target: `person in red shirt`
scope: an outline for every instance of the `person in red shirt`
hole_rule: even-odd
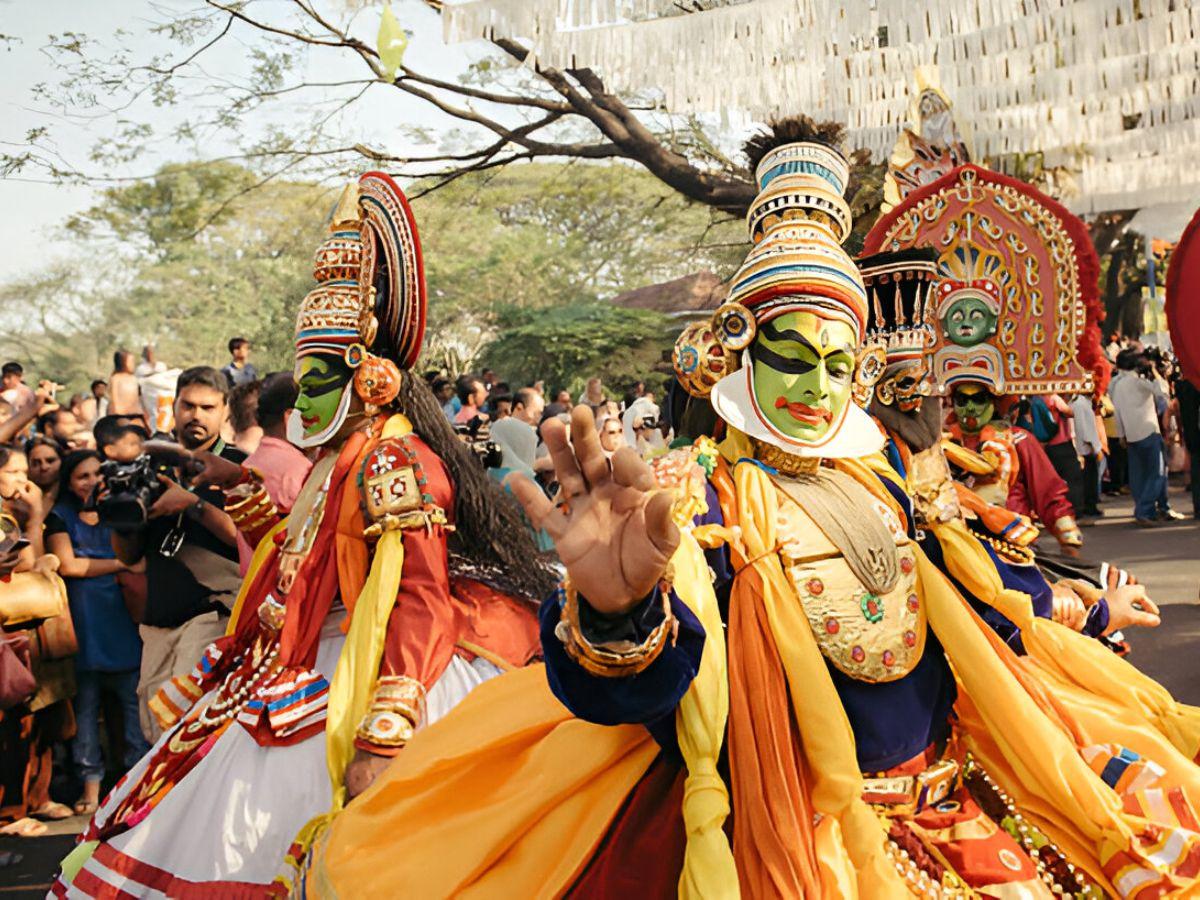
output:
[[[256,419],[262,430],[262,437],[257,449],[246,459],[245,465],[256,470],[262,475],[264,488],[280,512],[286,514],[290,512],[312,466],[308,457],[287,439],[287,418],[294,406],[299,391],[291,372],[279,372],[268,375],[263,381],[258,400]],[[254,550],[240,533],[238,543],[240,567],[243,576],[248,568]]]

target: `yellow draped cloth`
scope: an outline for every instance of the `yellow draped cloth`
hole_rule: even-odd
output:
[[[353,756],[356,727],[368,710],[383,655],[388,622],[399,591],[404,560],[403,533],[399,530],[385,530],[376,545],[369,572],[358,596],[347,604],[350,617],[346,636],[330,685],[325,730],[327,766],[331,784],[332,802],[329,811],[312,819],[301,828],[295,841],[296,847],[288,862],[305,852],[342,809],[346,803],[345,772]],[[412,432],[411,422],[402,414],[393,414],[385,423],[379,439],[386,440],[404,437]],[[378,443],[372,439],[363,451],[364,455]],[[326,515],[339,515],[340,511],[331,509]]]
[[[315,849],[307,883],[309,896],[553,897],[568,889],[599,843],[624,798],[658,751],[643,728],[594,726],[574,719],[551,696],[540,666],[502,676],[480,687],[444,719],[420,733],[375,784],[340,815]],[[1144,676],[1128,678],[1130,666],[1050,622],[1033,622],[1030,601],[978,576],[963,581],[1029,631],[1034,657],[1018,658],[989,630],[941,572],[918,552],[918,585],[931,627],[946,650],[959,686],[960,736],[1019,808],[1107,893],[1118,894],[1104,866],[1121,854],[1149,872],[1171,875],[1149,838],[1164,831],[1123,807],[1121,798],[1090,769],[1079,750],[1091,744],[1116,743],[1136,750],[1163,766],[1167,781],[1200,798],[1200,772],[1192,762],[1197,716]],[[777,492],[765,470],[748,460],[736,437],[721,450],[732,463],[734,559],[743,561],[731,600],[763,613],[786,681],[799,744],[804,806],[816,815],[792,817],[798,843],[788,846],[788,866],[768,854],[775,820],[768,818],[736,849],[736,876],[719,826],[728,804],[714,776],[728,687],[707,568],[688,534],[674,560],[677,595],[700,615],[708,636],[701,672],[680,707],[678,729],[689,772],[683,811],[689,844],[680,890],[682,896],[799,896],[884,898],[908,895],[886,853],[884,827],[863,798],[854,737],[823,657],[776,551]],[[836,462],[884,502],[898,508],[878,478],[894,477],[880,460]],[[774,797],[765,785],[740,783],[762,767],[742,766],[730,748],[735,801],[770,807]],[[994,566],[969,535],[938,535],[961,571]],[[1067,646],[1070,660],[1060,667],[1042,656]],[[1196,885],[1180,879],[1170,883],[1174,896],[1187,896]],[[733,644],[726,655],[734,662],[743,648]],[[1105,679],[1127,679],[1123,686],[1101,686]],[[739,808],[741,820],[761,811]]]

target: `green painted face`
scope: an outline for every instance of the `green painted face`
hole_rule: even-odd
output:
[[[301,418],[304,436],[309,437],[319,434],[334,421],[344,393],[349,387],[353,372],[339,355],[309,355],[301,359],[297,383],[300,390],[294,407]]]
[[[994,397],[985,389],[968,387],[955,390],[953,397],[954,412],[963,431],[972,434],[978,434],[995,416]]]
[[[856,332],[844,321],[827,319],[810,312],[795,312],[782,315],[760,326],[751,350],[753,365],[753,388],[758,405],[771,424],[780,432],[799,441],[814,442],[824,437],[850,400],[855,361]]]
[[[986,302],[978,297],[968,295],[960,298],[951,303],[942,319],[942,328],[947,338],[953,343],[960,346],[973,346],[993,335],[996,331],[997,317],[991,310]]]

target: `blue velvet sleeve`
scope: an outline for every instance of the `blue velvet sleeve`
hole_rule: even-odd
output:
[[[670,598],[671,610],[678,622],[678,635],[642,673],[625,678],[604,678],[587,672],[567,654],[557,634],[563,596],[560,590],[542,604],[540,615],[541,637],[549,685],[555,696],[577,717],[603,725],[644,724],[668,753],[678,754],[673,712],[697,673],[706,640],[703,626],[687,606],[673,593]],[[601,616],[580,597],[580,625],[585,637],[594,644],[622,640],[641,644],[663,620],[663,609],[655,593],[644,599],[625,616]],[[718,596],[723,596],[731,576],[728,553],[724,547],[706,551],[706,560],[715,577]],[[708,485],[708,513],[698,518],[696,524],[720,524],[722,520],[715,491]]]
[[[556,594],[543,603],[540,614],[542,642],[550,687],[555,696],[579,718],[605,725],[636,723],[648,725],[672,714],[697,672],[704,646],[704,629],[686,605],[672,594],[671,608],[679,624],[677,639],[665,647],[655,661],[639,674],[623,678],[605,678],[587,672],[567,654],[555,631],[561,615],[560,595]],[[641,644],[662,621],[664,616],[660,601],[653,595],[643,600],[625,616],[601,617],[580,598],[580,623],[585,637],[595,643],[624,639]]]
[[[1108,627],[1110,616],[1107,601],[1101,597],[1090,609],[1082,633],[1090,637],[1100,637]]]

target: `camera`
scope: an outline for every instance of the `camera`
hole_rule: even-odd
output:
[[[159,473],[169,473],[169,468],[155,462],[150,455],[143,454],[130,462],[106,461],[100,465],[101,482],[93,499],[93,505],[103,524],[119,532],[137,531],[145,526],[149,509],[166,489],[158,478]]]
[[[502,466],[503,452],[499,444],[490,439],[490,431],[486,422],[478,418],[470,424],[454,425],[455,435],[470,448],[484,468],[498,468]]]

